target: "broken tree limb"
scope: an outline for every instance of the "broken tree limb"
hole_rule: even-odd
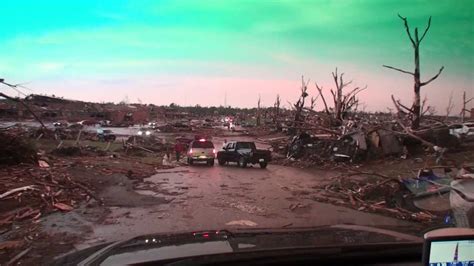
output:
[[[383,65],[383,67],[384,67],[394,70],[404,73],[412,75],[414,75],[414,73],[404,70],[390,66],[387,65]]]
[[[24,256],[29,252],[31,251],[32,247],[29,247],[18,254],[6,263],[6,265],[13,265],[17,262]]]
[[[56,203],[54,203],[53,206],[54,207],[62,211],[63,211],[67,212],[72,210],[75,209],[71,206],[67,204],[58,202]]]
[[[405,105],[401,104],[400,100],[396,100],[392,94],[391,97],[391,98],[398,112],[399,111],[400,113],[401,108],[402,108],[408,112],[413,113],[413,109],[411,108],[406,107]]]
[[[438,146],[432,143],[425,140],[411,132],[411,130],[406,127],[399,119],[397,119],[397,123],[402,127],[406,134],[418,140],[423,143],[423,144],[432,148],[435,148],[433,147]]]
[[[108,151],[110,147],[112,142],[110,141],[108,141],[107,145],[104,150],[104,151]]]
[[[155,152],[151,150],[145,148],[134,144],[128,143],[127,144],[128,147],[137,148],[145,151],[151,153],[155,154]]]
[[[420,86],[424,86],[427,85],[438,77],[442,72],[444,68],[444,66],[442,66],[437,74],[427,81],[426,82],[422,82],[421,81]]]
[[[399,13],[398,16],[398,17],[404,21],[404,25],[408,36],[411,42],[414,47],[416,46],[416,44],[411,35],[409,28],[408,22],[406,17],[402,17]]]
[[[419,40],[420,44],[422,40],[423,40],[431,25],[431,21],[432,17],[430,15],[428,22],[427,27],[426,27],[424,32]]]
[[[344,193],[347,195],[349,199],[352,206],[355,206],[356,204],[356,203],[354,199],[354,198],[351,193],[346,193],[348,192]]]
[[[377,183],[365,185],[366,186],[361,187],[361,191],[371,188],[371,189],[382,186],[383,185],[392,182],[399,184],[400,184],[400,181],[398,179],[392,178],[388,178],[390,179],[387,179]]]
[[[403,112],[395,99],[393,95],[391,95],[391,98],[393,103],[397,110],[397,116],[400,117],[400,114],[404,113]]]
[[[63,140],[61,140],[57,146],[56,149],[58,149],[62,146],[63,142]]]
[[[96,200],[99,204],[103,204],[103,203],[102,199],[101,199],[94,194],[91,190],[82,184],[74,181],[69,178],[68,177],[69,182],[70,182],[77,187],[78,187],[85,191],[87,195],[88,195],[92,198]]]
[[[299,124],[302,126],[294,126],[293,128],[297,129],[310,130],[319,130],[336,135],[342,135],[342,133],[334,130],[330,129],[317,125],[311,124],[304,122],[298,121],[300,122],[295,122],[295,124]]]
[[[322,93],[322,87],[319,87],[317,83],[315,83],[316,87],[323,102],[325,108],[325,112],[329,115],[330,114],[325,98],[323,94]]]
[[[82,129],[81,129],[78,134],[78,135],[76,139],[75,145],[78,146],[79,144],[80,138],[82,133]]]
[[[411,108],[409,108],[401,103],[400,100],[398,100],[396,101],[398,105],[408,112],[413,113],[413,109]]]
[[[359,171],[352,169],[349,170],[353,173],[349,173],[349,175],[355,175],[359,174],[366,175],[370,175],[377,176],[388,179],[394,179],[393,177],[389,177],[389,176],[373,172],[369,172]]]
[[[25,186],[13,189],[6,192],[0,195],[0,199],[2,199],[12,194],[23,191],[30,190],[39,190],[33,185],[28,185],[30,186]]]

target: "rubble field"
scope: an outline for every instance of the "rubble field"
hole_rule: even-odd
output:
[[[356,131],[338,136],[318,131],[289,136],[268,126],[249,131],[229,131],[221,129],[202,129],[191,133],[175,132],[165,138],[131,136],[108,142],[100,141],[92,134],[79,131],[60,136],[49,130],[35,130],[18,127],[11,127],[0,132],[5,151],[1,153],[0,190],[0,262],[9,264],[20,261],[24,263],[47,262],[57,255],[74,249],[74,244],[83,240],[75,234],[52,234],[44,229],[43,219],[50,215],[80,210],[85,219],[92,223],[106,224],[109,207],[155,206],[168,203],[170,198],[139,194],[135,192],[150,185],[145,179],[164,169],[170,169],[177,166],[188,167],[185,163],[170,160],[166,155],[172,152],[172,142],[177,141],[189,142],[191,135],[212,136],[223,139],[244,136],[271,147],[273,160],[271,164],[305,169],[310,172],[314,169],[327,171],[332,174],[320,179],[301,195],[294,191],[295,195],[318,202],[351,208],[357,211],[378,214],[420,224],[424,229],[445,226],[446,217],[452,217],[447,186],[455,178],[471,178],[474,159],[474,143],[469,142],[446,152],[436,152],[405,141],[398,134],[386,130],[372,131]],[[300,211],[308,205],[296,202],[289,206],[290,211]],[[50,240],[59,243],[58,248],[52,251],[47,244]],[[88,228],[78,228],[87,232]]]

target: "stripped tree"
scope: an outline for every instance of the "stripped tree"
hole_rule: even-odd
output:
[[[470,112],[466,107],[467,104],[473,100],[474,100],[474,97],[469,98],[471,99],[466,99],[466,93],[464,90],[463,95],[463,97],[461,113],[461,121],[464,122],[465,122],[465,111]],[[472,117],[472,112],[471,115]]]
[[[273,120],[275,124],[278,124],[278,120],[280,113],[280,108],[281,100],[279,95],[278,93],[274,104],[274,113]]]
[[[343,79],[344,73],[338,74],[337,67],[334,73],[333,71],[332,74],[335,84],[335,88],[330,90],[331,94],[332,94],[334,107],[332,111],[333,117],[338,120],[342,121],[346,113],[354,109],[358,105],[359,101],[357,97],[358,93],[366,89],[368,87],[356,87],[348,92],[343,91],[353,82],[351,81],[345,83]],[[331,113],[324,96],[322,92],[323,88],[316,83],[316,87],[323,101],[326,113],[329,114]]]
[[[436,111],[435,107],[427,104],[428,99],[427,96],[426,94],[421,104],[421,108],[420,106],[421,112],[421,117],[425,116],[426,115],[433,116],[436,112]]]
[[[425,82],[421,82],[420,75],[420,62],[419,49],[420,45],[427,33],[430,27],[431,23],[431,17],[429,18],[428,23],[421,37],[419,37],[418,30],[415,26],[414,33],[414,39],[411,33],[408,23],[407,18],[400,15],[398,15],[400,19],[404,22],[404,26],[410,41],[414,50],[414,61],[415,67],[414,72],[412,72],[386,65],[382,66],[387,68],[411,75],[414,77],[414,100],[411,108],[409,108],[409,112],[412,113],[411,128],[415,129],[419,128],[420,122],[421,110],[420,91],[421,87],[426,86],[434,80],[440,75],[444,68],[443,65],[439,70],[437,74]],[[395,104],[400,101],[394,101]]]
[[[310,107],[311,111],[312,109],[313,111],[316,106],[316,103],[319,97],[319,95],[315,97],[311,97],[311,102]]]
[[[294,119],[295,125],[299,123],[297,122],[302,122],[302,114],[304,107],[305,103],[305,99],[308,95],[307,90],[307,86],[309,82],[309,79],[306,83],[304,80],[304,77],[302,76],[301,94],[298,100],[294,105],[295,115]]]
[[[257,106],[257,112],[256,125],[259,126],[260,126],[261,122],[261,109],[260,105],[261,103],[261,99],[260,94],[259,94]]]
[[[455,106],[453,102],[453,92],[451,92],[450,95],[448,102],[448,104],[446,108],[446,114],[445,121],[448,121],[449,117],[451,113],[451,112]]]
[[[330,115],[330,112],[328,108],[327,103],[322,92],[323,88],[324,87],[319,87],[317,83],[315,83],[316,87],[323,102],[326,114]]]

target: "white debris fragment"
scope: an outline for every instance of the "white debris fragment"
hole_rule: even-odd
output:
[[[50,167],[48,163],[47,162],[43,160],[39,160],[38,163],[39,167],[44,168],[48,168]]]
[[[231,221],[225,224],[228,225],[234,225],[251,226],[255,226],[258,224],[254,222],[249,220],[233,220],[235,221]]]

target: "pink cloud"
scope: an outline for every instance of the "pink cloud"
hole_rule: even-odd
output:
[[[97,79],[79,78],[49,81],[45,80],[35,84],[38,92],[63,96],[67,98],[98,102],[109,101],[119,102],[127,96],[131,102],[135,102],[139,99],[144,103],[152,103],[160,105],[167,105],[172,102],[182,105],[189,105],[216,106],[223,105],[225,94],[227,94],[227,104],[232,106],[247,107],[256,107],[259,93],[260,94],[263,106],[272,106],[277,94],[282,98],[282,104],[288,107],[288,101],[295,102],[300,94],[301,77],[276,79],[266,78],[251,78],[229,77],[160,75],[154,76],[145,75],[128,77],[113,77]],[[368,111],[386,111],[388,107],[393,108],[389,95],[393,94],[409,106],[413,97],[412,88],[412,80],[407,76],[398,76],[393,73],[384,73],[383,69],[370,73],[349,67],[345,69],[347,80],[354,79],[354,86],[368,86],[368,88],[359,95],[361,102],[365,102]],[[467,80],[458,79],[456,84],[450,83],[448,79],[441,78],[423,89],[422,96],[427,92],[430,104],[436,106],[439,114],[443,114],[448,97],[452,90],[455,103],[455,113],[460,107],[460,101],[463,88],[468,88],[472,87]],[[317,79],[318,83],[325,88],[325,96],[329,104],[333,102],[329,90],[334,87],[331,75],[331,69],[327,73],[319,72],[317,77],[311,77],[309,88],[310,97],[317,94],[313,81]],[[323,107],[322,103],[319,99],[317,106],[318,111]],[[472,91],[467,90],[469,96],[474,96]]]

